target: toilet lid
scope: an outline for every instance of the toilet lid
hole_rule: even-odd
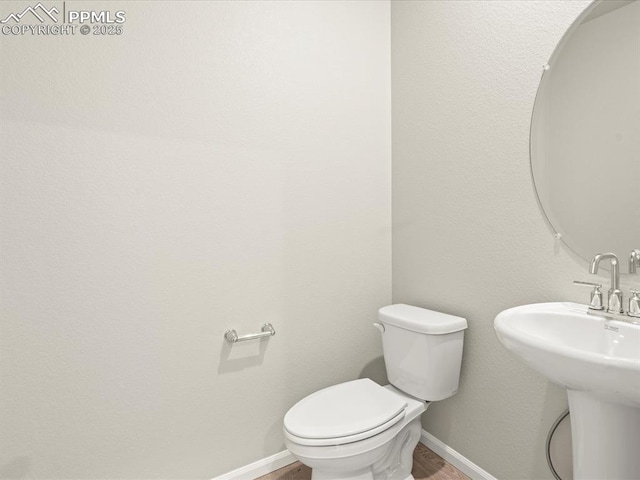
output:
[[[285,430],[298,437],[310,439],[332,439],[342,437],[351,436],[375,429],[376,433],[381,430],[376,428],[383,425],[387,428],[401,420],[407,403],[403,398],[384,388],[369,379],[359,379],[323,389],[308,396],[297,403],[286,414],[284,420]]]

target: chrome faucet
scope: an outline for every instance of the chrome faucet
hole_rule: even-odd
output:
[[[623,313],[623,295],[620,289],[620,282],[619,261],[616,255],[612,253],[596,254],[590,264],[589,271],[592,274],[598,274],[599,265],[602,260],[610,260],[611,264],[611,287],[608,292],[607,311],[609,313]]]
[[[636,249],[631,252],[629,260],[629,273],[632,274],[636,274],[637,272],[637,267],[640,267],[640,249]]]

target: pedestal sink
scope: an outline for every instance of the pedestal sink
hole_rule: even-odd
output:
[[[573,449],[574,480],[623,480],[640,479],[640,325],[590,313],[586,305],[564,302],[526,305],[505,310],[496,317],[494,325],[498,337],[502,344],[535,370],[568,389]]]

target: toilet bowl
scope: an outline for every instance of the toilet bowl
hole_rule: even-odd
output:
[[[403,393],[390,385],[383,387],[366,378],[340,384],[318,391],[297,404],[287,413],[284,420],[285,444],[289,451],[304,464],[312,468],[312,480],[402,480],[411,479],[412,454],[419,440],[421,431],[420,416],[428,405]]]
[[[411,473],[413,462],[412,455],[421,435],[420,416],[426,409],[430,401],[443,399],[457,393],[462,355],[463,332],[467,327],[466,319],[408,305],[398,304],[380,309],[378,326],[382,333],[384,358],[390,385],[382,386],[366,378],[346,382],[317,391],[296,403],[285,415],[284,422],[285,445],[292,454],[312,469],[312,480],[413,480]]]

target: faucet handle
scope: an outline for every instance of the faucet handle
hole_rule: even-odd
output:
[[[592,310],[604,310],[603,301],[603,297],[602,293],[599,289],[603,286],[597,283],[589,282],[574,280],[573,284],[580,286],[587,286],[593,288],[593,290],[591,293],[589,306],[588,308]]]

